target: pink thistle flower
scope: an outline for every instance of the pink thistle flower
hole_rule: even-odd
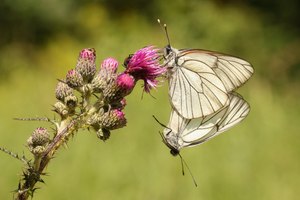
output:
[[[91,48],[85,48],[87,49],[83,49],[79,54],[78,61],[77,59],[77,64],[75,69],[82,75],[84,81],[86,82],[90,82],[94,76],[96,72],[96,66],[95,62],[96,58],[96,53],[95,49]]]
[[[79,58],[81,59],[85,59],[95,61],[96,57],[96,53],[94,52],[96,52],[94,48],[85,48],[87,49],[83,49],[79,54]]]
[[[108,58],[104,60],[103,61],[101,65],[101,68],[107,70],[105,71],[110,71],[114,73],[117,71],[118,65],[118,61],[113,58]]]
[[[109,130],[111,130],[121,128],[125,126],[127,122],[127,121],[125,117],[125,113],[118,109],[117,109],[110,111],[110,117],[111,119],[107,121],[110,121],[111,122],[109,128],[108,126]]]
[[[148,93],[149,93],[151,89],[156,87],[158,82],[156,78],[166,72],[166,68],[162,67],[159,63],[159,58],[158,49],[156,49],[152,46],[148,46],[137,51],[132,55],[125,59],[124,64],[126,68],[125,73],[127,73],[131,75],[136,79],[134,80],[140,80],[140,79],[144,81],[144,90]]]
[[[118,109],[114,110],[112,110],[113,115],[118,119],[116,120],[119,120],[124,121],[125,117],[125,113],[122,111]]]
[[[133,89],[135,85],[135,81],[134,77],[130,75],[125,73],[121,73],[117,78],[116,81],[117,87],[120,89],[118,89],[122,95],[122,97],[126,96],[126,95],[130,94]]]

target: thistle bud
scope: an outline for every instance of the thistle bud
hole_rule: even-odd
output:
[[[135,85],[135,81],[134,77],[128,74],[124,73],[123,73],[119,75],[116,80],[117,86],[119,87],[119,91],[121,92],[123,97],[129,94],[130,94],[133,89]]]
[[[77,101],[78,101],[76,96],[74,95],[70,95],[66,97],[64,103],[65,101],[65,105],[70,109],[75,109],[76,105],[77,105]]]
[[[127,121],[126,120],[125,115],[122,111],[118,109],[113,109],[115,110],[111,110],[102,114],[102,113],[95,114],[89,118],[91,119],[88,120],[88,124],[92,125],[95,129],[96,130],[103,128],[110,130],[121,128],[125,126]]]
[[[105,113],[101,116],[100,123],[100,127],[105,128],[109,130],[111,130],[121,128],[125,126],[127,121],[126,122],[125,114],[120,110],[116,109]]]
[[[111,87],[104,88],[103,94],[106,100],[106,101],[110,102],[119,101],[124,97],[129,94],[130,94],[133,89],[135,85],[135,81],[134,77],[128,74],[124,73],[123,73],[117,76],[116,81],[111,85]]]
[[[113,58],[108,58],[104,60],[101,65],[101,69],[103,69],[107,71],[108,72],[116,73],[118,67],[118,63],[117,60],[116,60]]]
[[[100,70],[96,75],[92,81],[92,86],[94,91],[96,92],[100,92],[102,91],[110,85],[115,82],[116,77],[117,77],[116,73],[118,65],[118,61],[112,58],[107,58],[102,62]]]
[[[41,154],[47,145],[50,141],[50,136],[47,130],[48,129],[42,128],[44,127],[40,127],[36,129],[35,129],[32,134],[27,141],[28,146],[30,151],[35,154]]]
[[[53,111],[54,111],[60,115],[60,116],[64,118],[65,117],[67,116],[69,112],[68,113],[68,109],[67,106],[63,103],[59,101],[55,103],[53,107],[54,107]]]
[[[95,49],[91,48],[86,48],[88,49],[83,49],[80,53],[78,59],[77,64],[75,69],[82,75],[83,79],[84,82],[89,83],[93,78],[96,72],[96,66],[95,62],[96,58],[96,53]]]
[[[65,98],[70,95],[73,95],[73,89],[69,87],[66,83],[59,81],[56,88],[55,93],[57,99],[61,101],[64,101]]]
[[[119,101],[113,102],[111,105],[112,108],[116,109],[123,110],[127,104],[126,101],[126,99],[124,98]]]
[[[104,128],[103,129],[99,129],[96,133],[98,138],[101,140],[106,141],[108,138],[109,140],[110,135],[110,131]]]
[[[83,86],[83,78],[80,73],[73,69],[71,70],[69,70],[66,76],[66,83],[67,83],[69,87],[74,88],[75,88]]]

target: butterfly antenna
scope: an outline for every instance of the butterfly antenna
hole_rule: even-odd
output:
[[[167,25],[165,24],[162,25],[160,19],[157,19],[157,20],[164,32],[165,32],[168,43],[169,47],[170,45],[170,41],[168,32],[167,27]]]
[[[183,160],[180,154],[179,155],[181,159],[179,160],[181,161],[182,173],[183,177],[185,174],[184,167]]]
[[[183,176],[185,174],[184,171],[184,164],[186,166],[193,180],[195,187],[199,186],[198,185],[190,169],[187,164],[179,152],[178,156],[179,155],[181,160],[182,170]]]
[[[154,115],[152,115],[153,117],[156,121],[158,123],[163,127],[168,129],[170,128],[160,122]]]

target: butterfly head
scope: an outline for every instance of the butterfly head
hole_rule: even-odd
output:
[[[169,128],[165,128],[163,132],[162,139],[163,137],[163,141],[170,150],[170,152],[173,156],[177,156],[179,154],[180,150],[180,146],[178,142],[178,136]]]
[[[170,153],[174,156],[177,156],[179,153],[180,145],[178,143],[177,137],[175,133],[170,128],[163,124],[153,115],[153,117],[160,125],[164,127],[163,133],[161,132],[159,132],[160,135],[162,139],[164,144],[170,149]]]
[[[179,155],[179,150],[178,150],[174,148],[173,147],[170,151],[170,154],[171,152],[172,156],[176,156]]]
[[[169,43],[164,49],[164,57],[168,57],[168,55],[172,53],[172,48]]]
[[[174,57],[175,53],[174,55],[174,51],[175,49],[171,47],[170,39],[169,36],[167,28],[167,25],[165,24],[163,24],[163,26],[158,18],[158,22],[162,28],[165,33],[167,40],[168,43],[167,44],[164,48],[163,55],[164,59],[167,60],[168,60]]]

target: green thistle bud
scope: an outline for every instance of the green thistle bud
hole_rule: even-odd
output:
[[[116,60],[112,58],[107,58],[102,62],[100,70],[96,75],[92,81],[92,85],[94,92],[101,92],[110,85],[115,82],[115,81],[117,77],[116,71],[117,71],[118,64],[117,60]]]
[[[43,146],[38,146],[34,148],[30,151],[35,155],[41,155],[43,153],[45,153],[43,152],[47,149]]]
[[[76,105],[77,107],[77,101],[78,101],[76,96],[75,95],[71,95],[66,97],[64,103],[65,101],[65,104],[68,108],[72,110],[75,109]]]
[[[104,129],[99,129],[96,133],[97,137],[101,140],[106,141],[108,138],[109,140],[110,135],[110,131],[107,129],[106,129],[102,128]]]
[[[104,128],[110,130],[121,128],[125,126],[127,121],[126,120],[125,115],[122,111],[118,109],[114,109],[104,113],[98,113],[91,116],[87,123],[93,126],[95,130],[100,130],[98,129]]]
[[[73,88],[77,88],[83,86],[83,78],[80,73],[73,69],[71,70],[69,70],[66,76],[66,83],[67,83],[69,87]]]
[[[35,154],[39,154],[42,153],[45,148],[50,141],[50,136],[46,128],[40,127],[36,129],[35,129],[32,134],[27,141],[27,145],[28,145],[30,151]]]
[[[93,79],[91,84],[94,92],[102,92],[110,85],[115,82],[117,76],[116,74],[112,74],[108,75],[106,71],[104,69],[100,69],[100,70]]]
[[[44,146],[49,143],[50,139],[50,136],[46,128],[40,127],[36,129],[33,132],[31,138],[32,136],[32,142],[33,146]]]
[[[105,128],[109,130],[111,130],[121,128],[125,126],[127,121],[126,120],[125,115],[121,110],[115,109],[116,110],[112,110],[105,113],[100,117],[100,119],[99,123],[100,127]]]
[[[83,49],[80,53],[78,59],[77,64],[75,69],[82,75],[83,79],[84,82],[89,83],[93,78],[96,72],[96,66],[95,62],[96,58],[96,53],[95,49],[91,48],[86,48],[88,49]]]
[[[62,116],[60,117],[66,117],[68,114],[69,113],[68,110],[67,106],[63,103],[59,101],[60,102],[56,102],[53,107],[54,107],[53,111],[54,111],[60,115]]]
[[[73,89],[69,87],[66,83],[59,81],[56,88],[55,93],[57,99],[61,101],[64,101],[65,98],[70,95],[73,95]]]

